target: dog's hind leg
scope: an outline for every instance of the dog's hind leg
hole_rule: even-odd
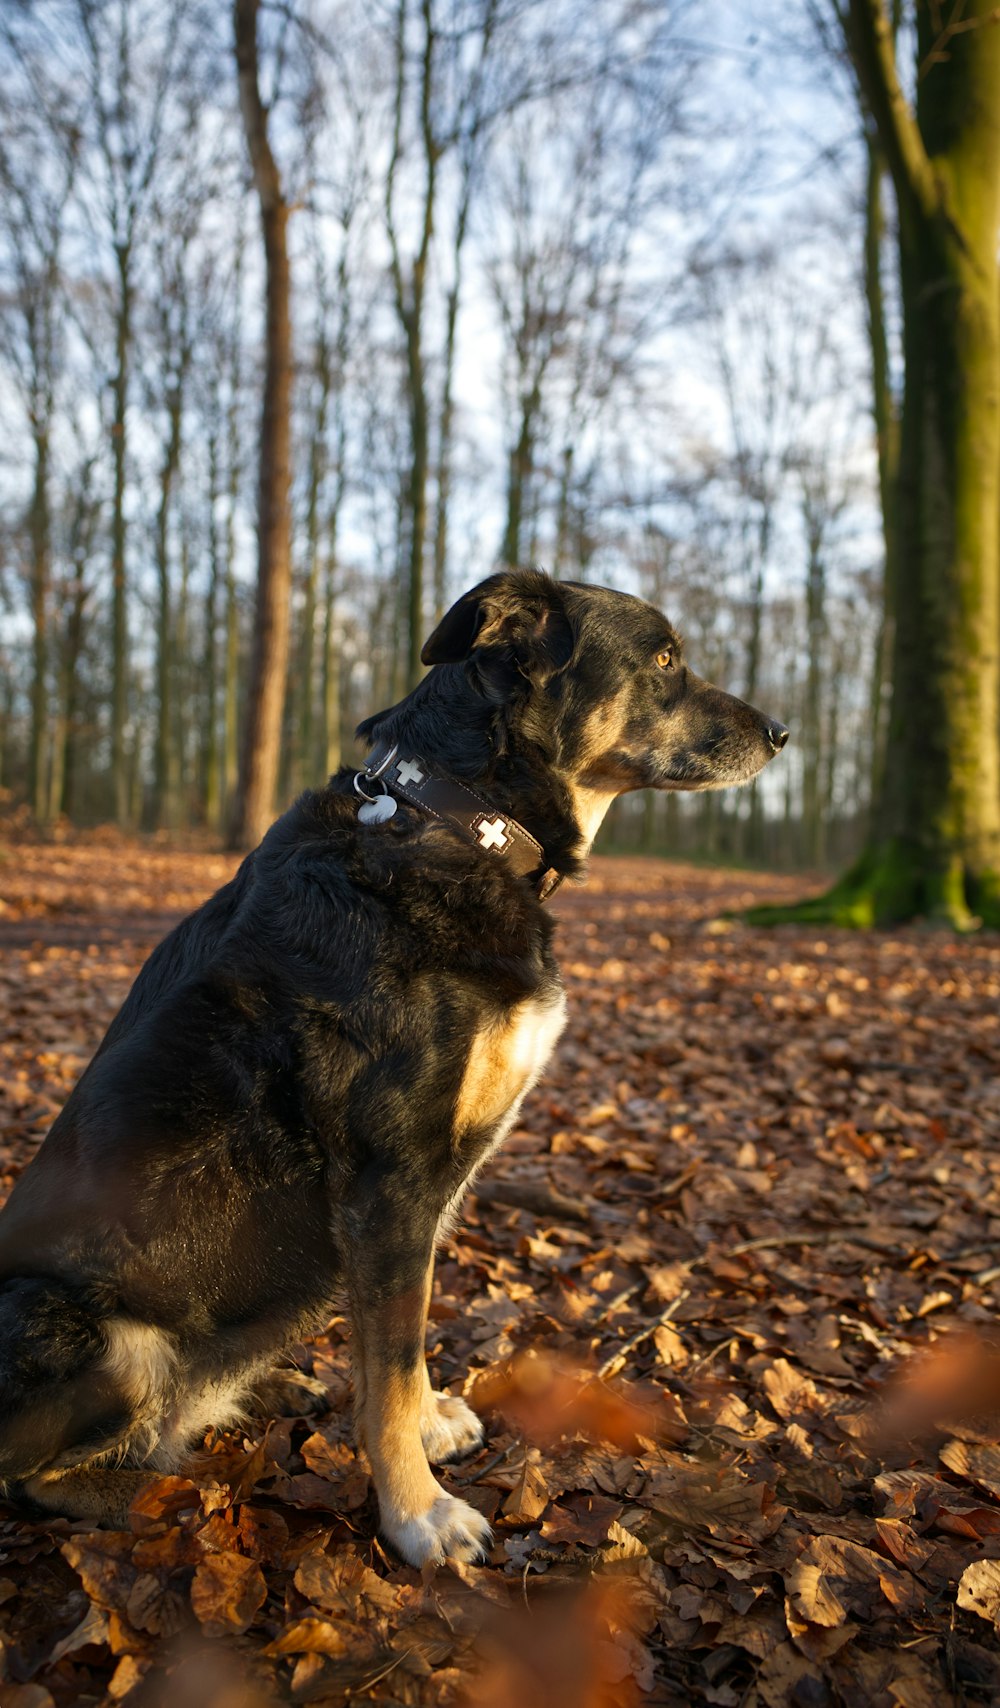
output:
[[[76,1467],[43,1471],[23,1481],[19,1490],[38,1507],[77,1519],[89,1520],[119,1529],[127,1528],[129,1509],[142,1489],[157,1479],[158,1473],[145,1470],[121,1469],[83,1465]]]
[[[330,1394],[325,1384],[295,1367],[281,1368],[277,1366],[254,1381],[246,1397],[246,1407],[254,1416],[265,1419],[283,1416],[308,1417],[323,1413],[330,1409]]]
[[[355,1333],[360,1344],[356,1356],[359,1433],[370,1462],[379,1502],[381,1531],[404,1560],[416,1566],[450,1557],[468,1561],[480,1557],[490,1541],[490,1527],[474,1508],[443,1490],[431,1473],[421,1436],[428,1389],[424,1349],[429,1276],[429,1271],[411,1287],[377,1303],[355,1298],[352,1309]]]

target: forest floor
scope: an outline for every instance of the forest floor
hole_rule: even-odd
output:
[[[414,1572],[381,1549],[366,1471],[350,1446],[348,1339],[341,1318],[297,1354],[331,1389],[328,1414],[212,1438],[196,1481],[165,1478],[138,1501],[127,1533],[64,1520],[29,1522],[0,1506],[0,1708],[95,1702],[178,1708],[264,1708],[271,1702],[481,1705],[485,1708],[691,1708],[939,1708],[1000,1702],[1000,1351],[994,1331],[1000,1283],[1000,938],[908,930],[857,935],[786,926],[768,933],[720,918],[724,910],[801,893],[795,880],[620,858],[594,861],[589,884],[555,898],[570,1023],[548,1072],[440,1256],[428,1344],[435,1384],[466,1392],[487,1421],[488,1445],[442,1478],[490,1516],[496,1537],[489,1565]],[[0,853],[0,1167],[5,1191],[32,1155],[156,939],[232,870],[227,857],[97,838],[60,846],[13,844]]]

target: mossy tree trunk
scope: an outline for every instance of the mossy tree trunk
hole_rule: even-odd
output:
[[[924,916],[965,928],[979,920],[1000,925],[1000,297],[997,260],[1000,231],[1000,32],[990,0],[969,0],[957,30],[924,4],[917,5],[918,96],[913,109],[897,77],[893,32],[882,0],[850,0],[843,17],[861,93],[883,149],[896,192],[903,324],[904,388],[892,534],[895,546],[891,705],[882,783],[870,846],[833,892],[802,910],[807,916],[863,925]]]

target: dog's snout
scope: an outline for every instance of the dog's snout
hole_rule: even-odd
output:
[[[776,721],[770,721],[767,726],[767,738],[773,752],[777,753],[784,748],[789,738],[789,730],[783,725]]]

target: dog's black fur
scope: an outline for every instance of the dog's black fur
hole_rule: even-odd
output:
[[[404,805],[387,824],[361,826],[348,768],[321,791],[303,794],[224,887],[157,947],[0,1219],[0,1473],[8,1489],[60,1510],[120,1520],[143,1475],[179,1463],[193,1435],[233,1418],[284,1347],[319,1326],[346,1296],[356,1328],[360,1432],[372,1460],[386,1534],[410,1561],[476,1553],[486,1534],[481,1518],[434,1483],[425,1460],[476,1444],[480,1428],[462,1401],[431,1395],[423,1370],[423,1339],[433,1246],[443,1217],[509,1123],[558,1030],[561,999],[549,917],[531,886],[456,830]],[[454,606],[424,650],[432,671],[400,705],[368,721],[359,734],[396,741],[517,818],[543,846],[548,865],[579,874],[601,806],[625,788],[707,788],[748,779],[784,744],[781,726],[692,676],[666,619],[638,600],[521,571],[493,577]]]

